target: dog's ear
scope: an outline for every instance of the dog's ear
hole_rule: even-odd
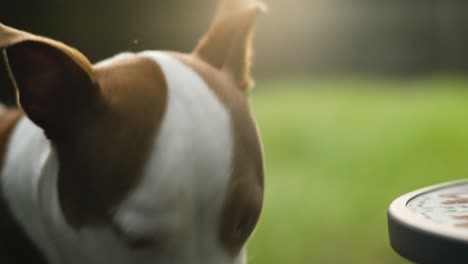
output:
[[[94,99],[98,93],[92,66],[86,58],[76,50],[61,43],[47,38],[41,37],[11,28],[0,24],[0,48],[12,81],[17,91],[19,104],[31,120],[39,126],[43,128],[48,137],[52,137],[64,132],[70,124],[67,120],[73,120],[81,110],[89,107],[90,100]]]
[[[251,85],[250,69],[252,50],[252,36],[256,18],[259,13],[266,10],[266,6],[262,2],[255,0],[223,0],[220,4],[218,11],[209,31],[200,41],[194,52],[199,57],[213,66],[229,73],[245,92]]]

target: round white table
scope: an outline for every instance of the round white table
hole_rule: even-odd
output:
[[[417,263],[438,263],[442,264],[459,263],[468,263],[468,180],[442,184],[418,190],[402,196],[394,201],[390,206],[388,212],[388,220],[389,236],[392,247],[399,254],[405,258]]]

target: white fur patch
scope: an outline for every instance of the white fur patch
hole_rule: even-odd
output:
[[[43,212],[41,211],[40,196],[42,187],[50,183],[50,179],[56,172],[57,162],[48,141],[41,130],[26,117],[22,117],[12,132],[7,148],[1,177],[2,183],[2,190],[14,216],[25,229],[30,238],[44,251],[49,252],[54,252],[53,246],[50,241],[43,218]]]
[[[226,263],[218,236],[220,215],[232,169],[233,147],[233,139],[230,116],[226,109],[201,77],[190,68],[169,55],[159,52],[146,52],[142,55],[154,59],[161,67],[166,79],[168,90],[168,106],[160,130],[154,144],[154,151],[145,170],[143,181],[117,211],[116,221],[128,236],[137,238],[148,235],[185,238],[175,242],[181,258],[191,259],[190,263]]]

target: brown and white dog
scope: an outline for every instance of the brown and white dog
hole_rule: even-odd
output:
[[[261,211],[263,198],[263,167],[261,146],[255,123],[250,111],[246,94],[250,80],[249,71],[250,43],[255,20],[264,5],[252,0],[225,0],[209,31],[191,54],[155,51],[121,54],[93,65],[78,51],[60,42],[21,31],[0,24],[0,48],[18,95],[18,100],[22,110],[2,109],[0,116],[0,233],[0,263],[105,264],[245,264],[245,244],[255,227]]]

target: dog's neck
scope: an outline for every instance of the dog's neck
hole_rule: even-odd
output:
[[[3,240],[0,243],[0,263],[12,263],[16,262],[27,263],[32,263],[32,262],[40,264],[45,263],[45,261],[42,256],[16,220],[11,211],[5,199],[4,187],[1,180],[0,183],[0,231]],[[15,127],[15,126],[23,115],[22,112],[16,109],[10,109],[2,108],[0,111],[0,167],[4,165],[5,152],[8,145],[8,141]]]
[[[72,264],[87,263],[130,263],[129,258],[135,257],[129,253],[124,243],[117,238],[110,226],[91,227],[75,230],[65,220],[58,196],[57,185],[59,165],[56,153],[52,144],[46,137],[41,129],[25,116],[21,116],[13,124],[6,142],[4,164],[1,175],[2,187],[1,191],[4,203],[8,205],[4,210],[8,215],[12,226],[17,227],[21,226],[27,236],[18,231],[10,235],[15,236],[22,235],[22,243],[18,248],[37,258],[29,257],[24,263],[42,263],[35,260],[43,258],[38,252],[42,252],[48,263],[68,263]],[[24,249],[25,242],[33,242],[36,248]],[[108,260],[104,258],[114,255],[115,259]],[[16,253],[14,261],[18,261]]]
[[[3,166],[1,175],[2,187],[1,191],[3,198],[9,206],[9,210],[13,212],[14,219],[21,225],[32,240],[44,251],[46,244],[46,231],[43,225],[44,208],[53,209],[52,204],[48,204],[54,193],[46,193],[47,186],[54,183],[46,177],[56,177],[57,165],[56,159],[49,142],[40,128],[35,125],[25,116],[18,116],[13,124],[12,119],[4,122],[12,122],[10,132],[4,150]],[[29,221],[26,219],[37,219],[37,221]]]

